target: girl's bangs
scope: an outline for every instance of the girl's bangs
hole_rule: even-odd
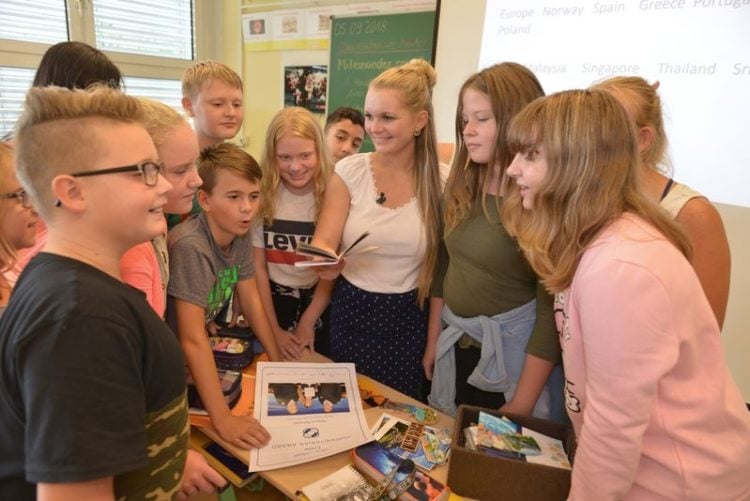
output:
[[[519,114],[514,117],[509,126],[507,133],[507,142],[509,150],[513,156],[518,153],[526,153],[538,144],[543,136],[542,126],[539,119],[539,107],[533,103],[523,109]]]

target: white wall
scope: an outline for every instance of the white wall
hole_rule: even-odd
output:
[[[454,138],[454,117],[458,91],[464,80],[477,70],[486,0],[442,0],[437,46],[436,67],[438,74],[438,82],[434,91],[433,101],[437,120],[437,133],[439,142],[452,142]],[[728,364],[746,399],[750,401],[750,265],[748,258],[750,254],[750,209],[729,205],[717,204],[727,232],[732,256],[732,270],[730,296],[726,319],[722,335]],[[679,180],[679,166],[675,166],[676,175]]]
[[[722,335],[728,363],[731,371],[740,386],[746,401],[750,402],[750,259],[750,231],[750,209],[732,205],[716,204],[724,223],[728,237],[732,258],[732,268],[730,292],[727,314]]]

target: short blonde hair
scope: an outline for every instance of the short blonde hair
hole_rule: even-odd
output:
[[[73,90],[57,87],[33,87],[28,91],[23,112],[17,124],[16,147],[17,174],[20,182],[31,196],[39,213],[46,219],[51,216],[54,200],[51,189],[51,182],[57,175],[69,172],[91,169],[97,158],[108,145],[103,145],[95,132],[102,123],[140,123],[142,119],[142,109],[138,100],[106,86],[96,86],[86,90]]]
[[[263,200],[261,212],[264,224],[272,224],[275,212],[275,204],[279,186],[281,182],[278,169],[277,148],[278,141],[285,136],[299,137],[313,141],[315,145],[318,168],[314,176],[314,194],[316,206],[316,218],[322,204],[324,191],[332,169],[332,165],[325,143],[324,135],[319,122],[310,111],[300,107],[288,107],[280,110],[273,118],[267,129],[265,144],[265,149],[261,164],[264,175],[262,186]]]
[[[14,151],[10,144],[6,142],[0,142],[0,194],[6,194],[8,188],[5,184],[5,179],[14,170],[13,161]],[[3,273],[13,268],[16,257],[16,249],[12,246],[0,231],[0,273]],[[7,207],[6,203],[0,203],[0,219],[1,221]]]
[[[163,103],[147,98],[138,98],[143,109],[143,116],[142,123],[152,140],[157,149],[161,147],[177,126],[188,123],[185,118],[171,107]]]
[[[211,60],[205,60],[192,65],[185,70],[182,77],[182,95],[192,101],[196,99],[201,90],[209,83],[214,80],[218,80],[241,91],[243,90],[242,81],[240,77],[235,71],[225,64]]]
[[[609,92],[594,89],[565,91],[533,101],[512,120],[508,133],[508,143],[512,152],[525,154],[541,144],[547,164],[547,174],[535,197],[533,210],[523,210],[519,189],[508,189],[503,206],[502,221],[509,233],[517,239],[529,262],[550,292],[557,293],[569,287],[583,254],[601,230],[627,212],[638,215],[652,225],[689,258],[691,253],[691,246],[686,236],[664,211],[648,200],[639,188],[640,159],[633,125],[620,103]]]

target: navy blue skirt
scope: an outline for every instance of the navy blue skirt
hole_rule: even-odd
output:
[[[424,375],[421,363],[427,338],[428,308],[420,309],[417,304],[417,290],[399,294],[372,293],[358,288],[340,276],[333,291],[330,307],[330,357],[337,362],[354,362],[357,371],[416,399],[421,400]]]

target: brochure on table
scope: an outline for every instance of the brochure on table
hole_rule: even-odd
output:
[[[373,439],[367,423],[360,398],[354,363],[329,363],[259,362],[257,366],[255,396],[254,416],[271,434],[271,443],[260,449],[250,449],[249,471],[262,471],[285,467],[314,460],[351,449]]]

